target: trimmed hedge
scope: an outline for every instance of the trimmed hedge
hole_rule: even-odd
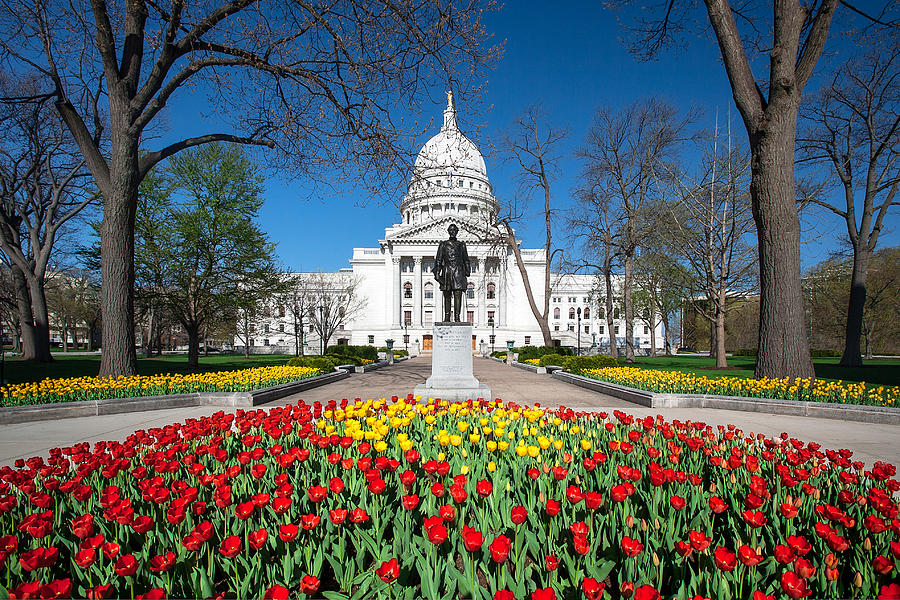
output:
[[[326,347],[326,355],[354,356],[355,357],[374,361],[378,361],[378,350],[371,346],[336,345]]]
[[[565,356],[572,356],[572,351],[566,347],[556,346],[522,346],[524,347],[514,348],[514,352],[518,353],[518,357],[519,363],[529,359],[539,359],[544,356],[549,354]]]
[[[338,366],[351,364],[355,366],[361,366],[364,364],[362,359],[357,356],[348,354],[346,355],[330,353],[325,355],[327,357],[335,361]]]
[[[318,369],[325,373],[331,372],[339,364],[344,364],[331,357],[325,356],[301,356],[291,358],[288,362],[288,366],[298,366],[314,368]]]
[[[567,357],[557,353],[543,354],[539,359],[539,365],[543,367],[550,366],[550,365],[557,366],[563,366]]]
[[[733,352],[733,356],[748,357],[756,357],[758,352],[756,348],[744,348]]]
[[[619,366],[617,360],[611,356],[601,355],[587,356],[567,357],[561,365],[566,371],[577,374],[585,370],[606,368]]]

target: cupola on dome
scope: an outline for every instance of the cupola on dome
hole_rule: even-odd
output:
[[[426,142],[419,153],[415,163],[416,176],[426,178],[434,174],[450,172],[461,175],[472,175],[486,177],[486,169],[484,160],[476,145],[463,134],[458,127],[452,92],[448,90],[448,105],[444,112],[444,122],[439,132]]]

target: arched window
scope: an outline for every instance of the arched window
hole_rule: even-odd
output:
[[[569,319],[575,319],[576,315],[576,311],[575,308],[571,308],[570,306],[568,316]]]
[[[585,306],[583,314],[585,320],[586,319],[590,319],[590,308]]]
[[[413,286],[411,282],[408,282],[404,283],[404,298],[412,299],[413,295]]]
[[[467,298],[470,299],[474,299],[475,295],[474,290],[474,283],[468,283],[466,294]]]
[[[433,284],[429,282],[425,284],[424,289],[424,297],[426,300],[429,299],[433,299],[433,292],[434,288]]]
[[[560,319],[560,309],[559,307],[555,307],[553,313],[553,318],[556,319]]]
[[[488,283],[487,288],[487,296],[486,294],[487,299],[491,300],[496,298],[496,287],[494,283]]]

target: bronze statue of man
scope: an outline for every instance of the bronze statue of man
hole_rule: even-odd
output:
[[[467,278],[471,272],[471,267],[465,243],[456,239],[458,228],[454,223],[447,228],[450,238],[439,243],[435,259],[433,275],[443,293],[444,303],[444,322],[451,322],[451,292],[453,300],[453,321],[460,322],[460,314],[462,302],[462,294],[467,288]]]

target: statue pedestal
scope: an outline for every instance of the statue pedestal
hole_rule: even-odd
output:
[[[424,383],[415,386],[414,395],[424,398],[438,398],[449,401],[460,401],[481,398],[488,400],[492,399],[489,387],[481,383],[473,376],[472,331],[473,327],[468,323],[450,322],[439,322],[433,326],[432,376]]]

